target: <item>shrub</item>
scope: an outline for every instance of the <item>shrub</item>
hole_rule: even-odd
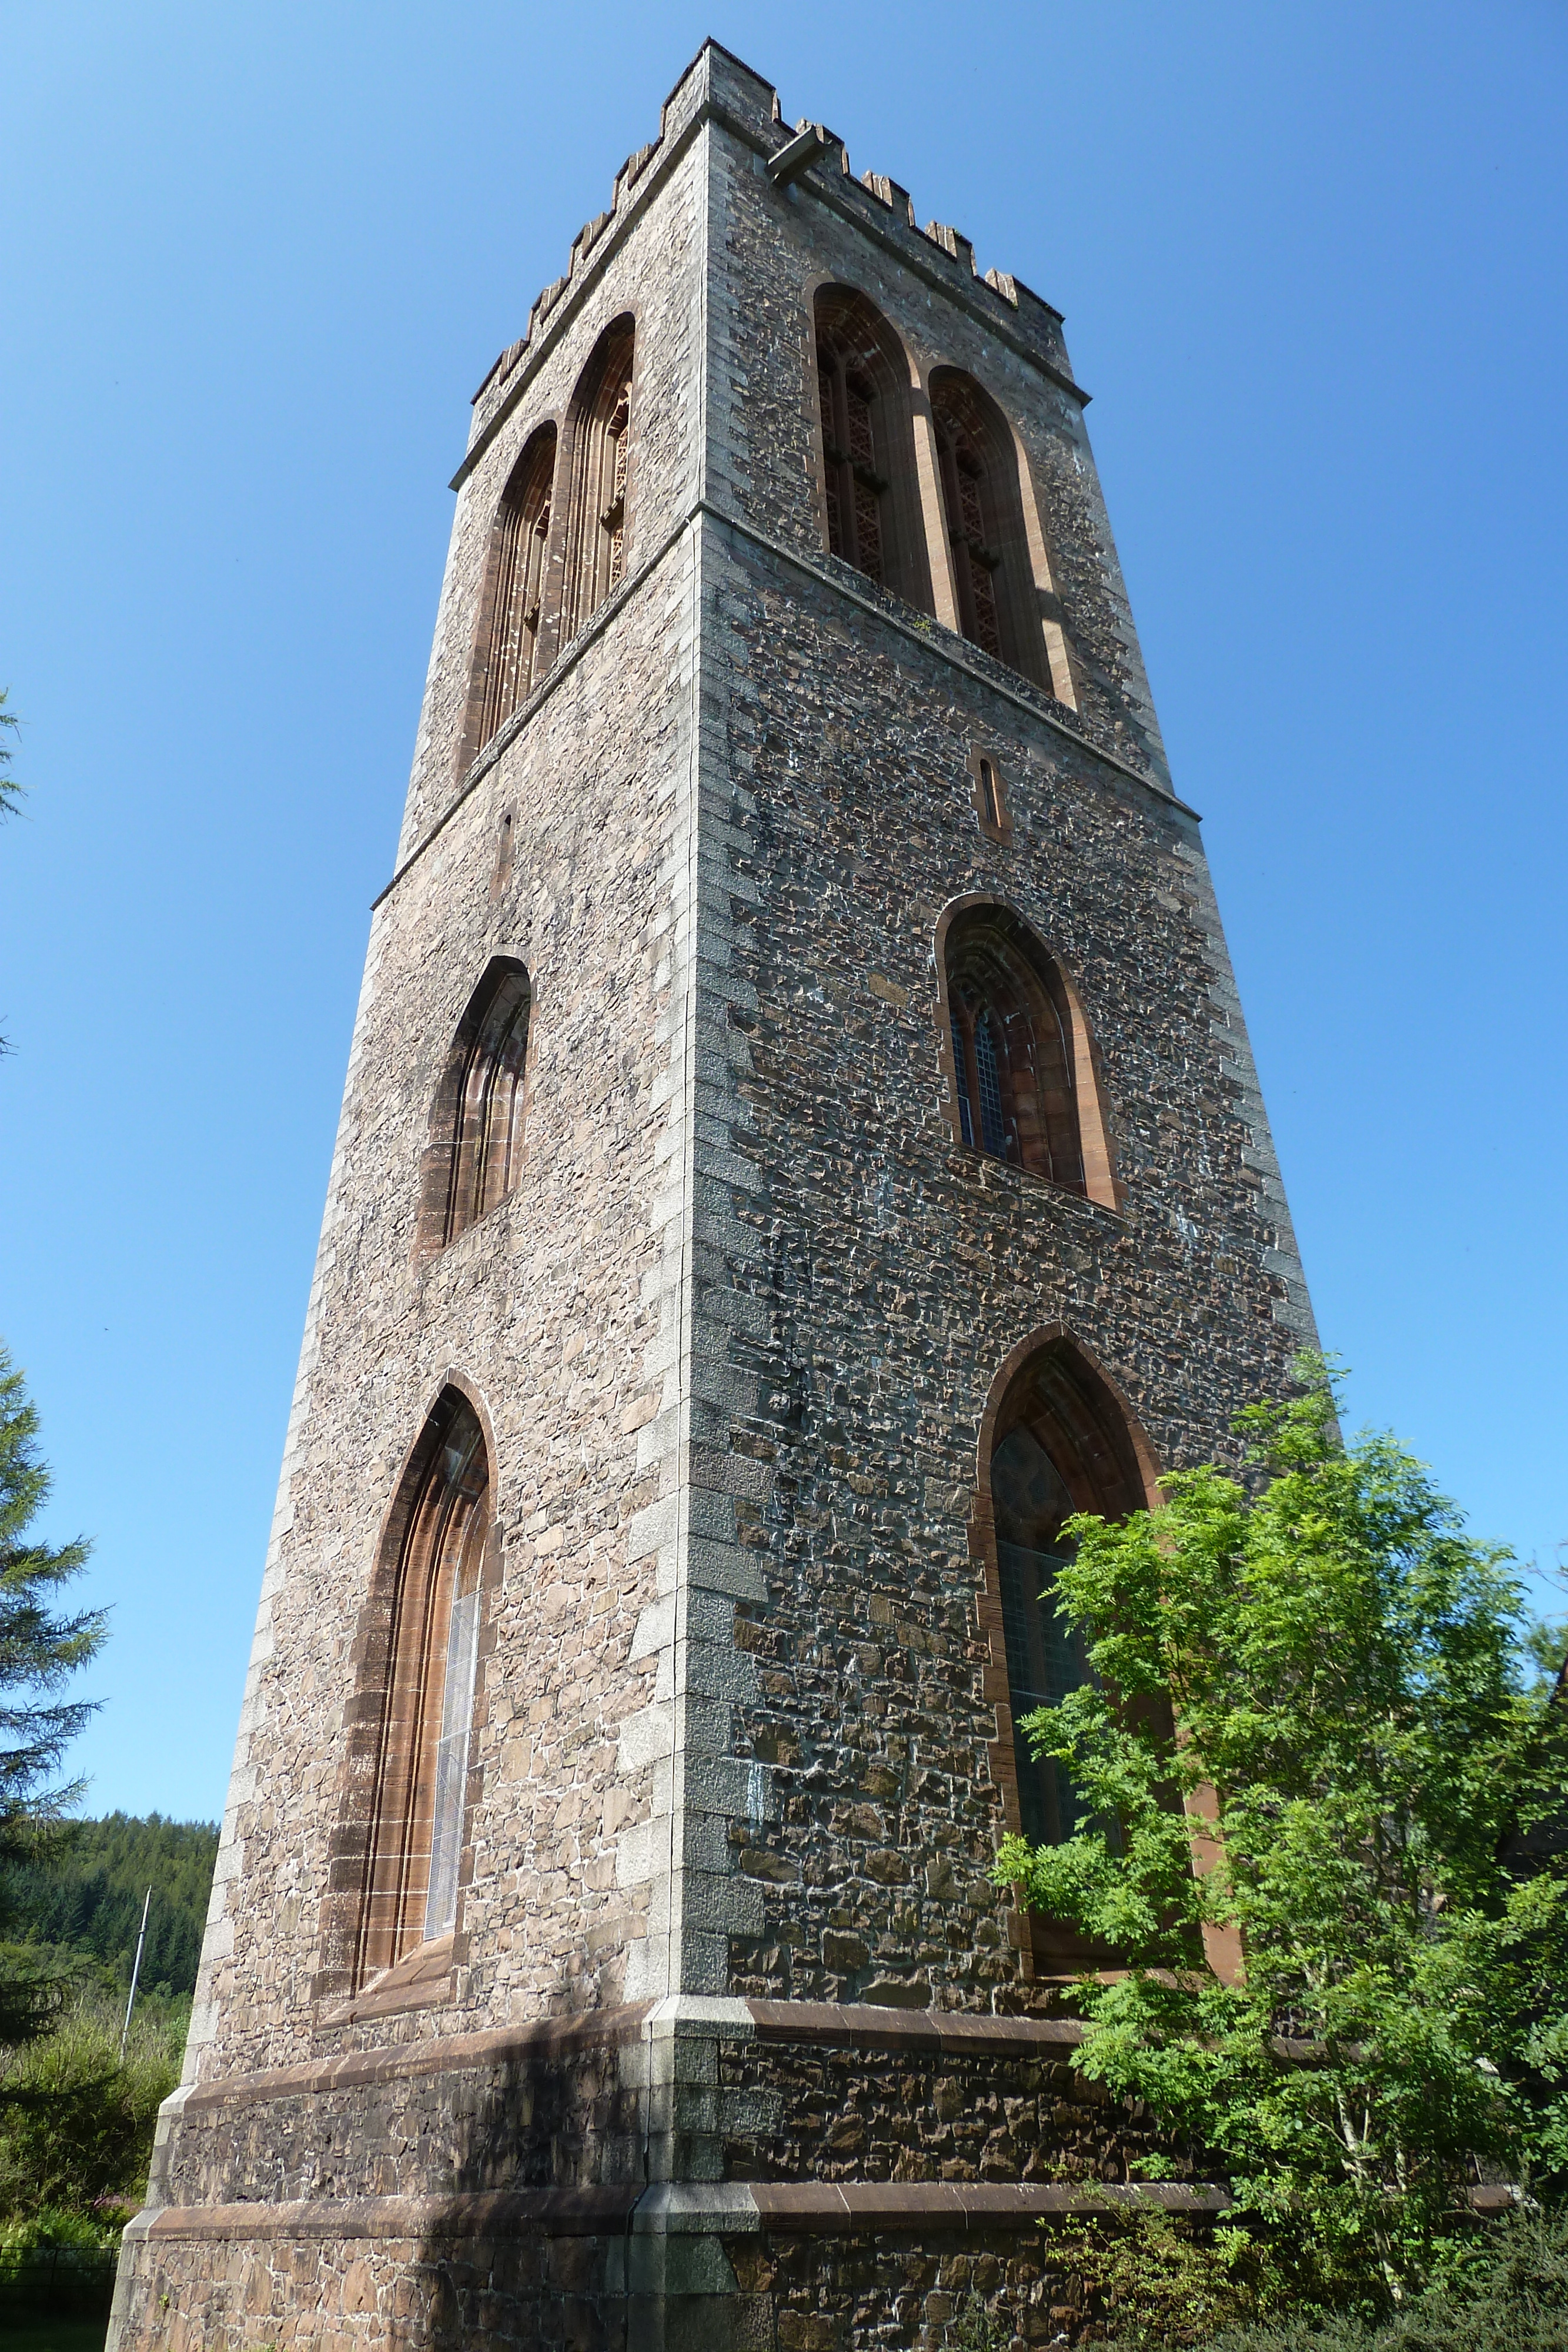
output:
[[[1499,2224],[1481,2262],[1429,2290],[1389,2318],[1376,2324],[1352,2315],[1309,2315],[1228,2328],[1207,2339],[1205,2352],[1568,2352],[1568,2220],[1562,2215],[1521,2212]]]
[[[0,2214],[41,2224],[45,2214],[102,2218],[104,2201],[137,2200],[145,2184],[158,2107],[177,2083],[183,2032],[168,2016],[142,2014],[133,2023],[122,2063],[119,2056],[120,2017],[115,2007],[98,1993],[81,1993],[48,2036],[0,2054]]]

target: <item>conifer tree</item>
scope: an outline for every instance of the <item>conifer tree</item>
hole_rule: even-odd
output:
[[[0,1347],[0,1867],[37,1858],[84,1784],[56,1780],[68,1747],[96,1706],[64,1695],[73,1675],[99,1651],[106,1636],[106,1613],[100,1610],[60,1612],[57,1598],[85,1564],[90,1548],[82,1538],[52,1546],[31,1531],[50,1491],[51,1478],[36,1444],[38,1419],[21,1372]],[[0,1953],[0,2042],[22,2041],[41,2031],[54,2011],[51,1988],[15,1949]]]

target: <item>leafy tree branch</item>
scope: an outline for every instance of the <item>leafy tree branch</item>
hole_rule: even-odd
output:
[[[1114,1948],[1126,1973],[1081,1984],[1084,2071],[1149,2104],[1229,2171],[1241,2210],[1268,2221],[1307,2292],[1333,2298],[1357,2278],[1397,2301],[1463,2238],[1468,2191],[1483,2179],[1533,2183],[1568,2175],[1568,1878],[1544,1832],[1568,1819],[1568,1712],[1532,1656],[1521,1588],[1507,1554],[1473,1540],[1422,1466],[1385,1434],[1341,1444],[1333,1378],[1321,1359],[1306,1359],[1299,1394],[1241,1415],[1255,1491],[1210,1465],[1167,1478],[1164,1506],[1114,1527],[1089,1515],[1068,1523],[1076,1556],[1058,1572],[1059,1609],[1084,1634],[1093,1679],[1025,1723],[1035,1753],[1061,1761],[1086,1800],[1086,1824],[1058,1847],[1007,1839],[995,1874],[1020,1898]],[[1238,1981],[1216,1972],[1222,1935],[1246,1956]]]

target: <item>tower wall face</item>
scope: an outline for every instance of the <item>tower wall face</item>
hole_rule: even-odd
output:
[[[661,135],[476,400],[394,878],[375,911],[187,2063],[123,2265],[116,2343],[248,2343],[265,2320],[297,2340],[432,2343],[497,2326],[555,2345],[664,2341],[671,2331],[820,2352],[863,2333],[938,2341],[956,2287],[987,2292],[1031,2340],[1053,2334],[1071,2296],[1032,2224],[1071,2197],[1054,2177],[1117,2175],[1147,2134],[1079,2082],[1052,1986],[1067,1950],[988,1883],[998,1833],[1019,1818],[986,1465],[998,1397],[1031,1343],[1066,1335],[1124,1412],[1143,1477],[1224,1451],[1237,1407],[1281,1381],[1312,1324],[1194,815],[1173,793],[1056,314],[848,176],[835,143],[782,184],[767,168],[789,140],[767,86],[709,44],[666,105]],[[455,1386],[483,1423],[491,1507],[455,1931],[368,1982],[354,1956],[361,1852],[344,1832],[403,1469],[439,1397]],[[635,329],[622,578],[486,747],[472,740],[495,519],[520,454],[545,422],[570,444],[573,394],[606,328],[629,314]],[[1093,1052],[1109,1159],[1098,1198],[958,1140],[943,943],[956,908],[995,901],[1053,958]],[[915,611],[827,551],[811,306],[823,284],[866,297],[905,352],[936,611]],[[938,367],[977,378],[1011,430],[1052,695],[958,635],[927,392]],[[508,1196],[443,1248],[428,1225],[432,1107],[476,983],[497,955],[526,966],[532,996],[519,1164]],[[977,803],[978,755],[1004,780],[1005,823]]]
[[[645,1895],[617,1890],[616,1840],[648,1811],[653,1757],[616,1768],[622,1720],[651,1698],[658,1655],[632,1637],[655,1592],[651,1556],[629,1557],[628,1530],[657,1493],[662,1220],[680,1213],[683,1146],[668,1097],[684,1054],[675,968],[687,950],[696,550],[671,533],[695,478],[703,150],[694,143],[649,205],[644,243],[621,254],[543,357],[523,414],[484,451],[460,495],[396,877],[374,916],[204,1974],[187,2074],[298,2061],[350,1990],[329,1918],[343,1763],[372,1570],[404,1462],[448,1377],[466,1386],[492,1440],[497,1577],[485,1614],[461,1927],[441,2006],[457,2019],[485,2022],[615,1997]],[[629,309],[637,320],[632,578],[554,672],[539,709],[465,793],[456,767],[493,514],[523,441],[542,417],[560,417],[602,327]],[[439,1077],[470,994],[496,954],[518,958],[533,982],[521,1179],[499,1208],[433,1256],[416,1253],[421,1165]],[[637,578],[642,551],[663,541],[665,560]]]

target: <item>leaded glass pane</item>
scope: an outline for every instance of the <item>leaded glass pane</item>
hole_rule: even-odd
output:
[[[1007,1131],[1001,1096],[996,1046],[988,1014],[982,1011],[975,1023],[975,1050],[979,1097],[981,1137],[984,1150],[998,1156],[1007,1156]]]
[[[960,1022],[955,1013],[951,1024],[956,1077],[956,1097],[962,1139],[966,1144],[973,1145],[975,1140],[972,1114],[968,1087],[967,1056]]]
[[[473,1708],[480,1597],[476,1590],[453,1599],[450,1619],[441,1733],[436,1749],[432,1840],[424,1932],[427,1938],[444,1934],[455,1924],[471,1718]]]

